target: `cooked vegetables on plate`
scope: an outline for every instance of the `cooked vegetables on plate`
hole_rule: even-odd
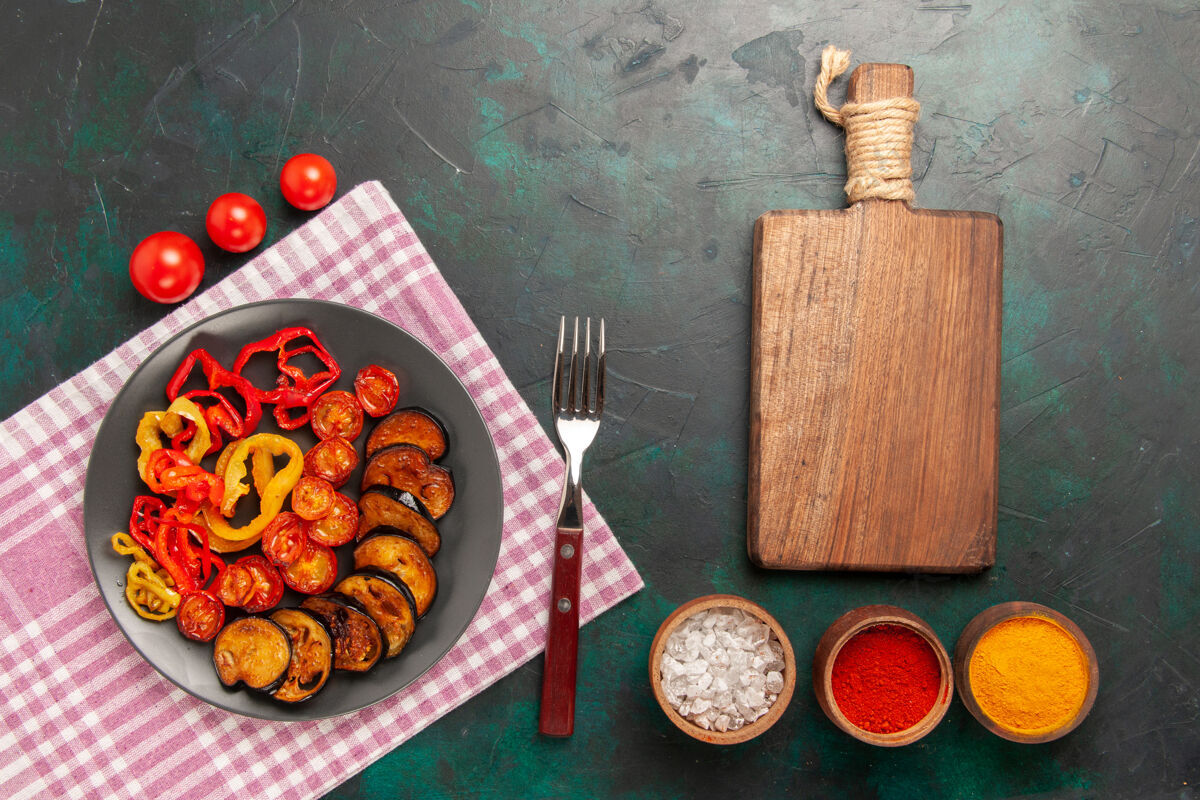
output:
[[[448,511],[455,495],[451,472],[435,462],[449,447],[445,429],[429,412],[414,407],[392,413],[400,394],[394,373],[374,363],[357,372],[353,393],[333,388],[343,370],[308,327],[290,327],[242,348],[229,369],[202,347],[188,353],[167,383],[165,409],[145,411],[136,430],[137,470],[148,491],[134,498],[128,531],[112,535],[113,550],[132,557],[124,595],[142,618],[156,622],[173,618],[183,637],[213,644],[212,661],[222,685],[232,689],[242,684],[288,704],[307,700],[323,689],[333,669],[360,674],[403,651],[436,596],[437,576],[431,560],[442,540],[434,522]],[[354,442],[363,429],[364,414],[383,418],[367,438],[368,460],[358,501],[341,491],[360,462]],[[274,386],[263,390],[247,375],[269,359],[276,373]],[[345,558],[357,571],[338,582],[338,548],[364,538]],[[289,432],[309,424],[318,442],[306,452]],[[258,431],[266,405],[282,434]],[[278,608],[288,589],[306,596],[297,608]]]

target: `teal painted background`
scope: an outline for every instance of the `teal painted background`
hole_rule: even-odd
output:
[[[539,662],[523,667],[329,794],[329,798],[812,796],[823,797],[1193,797],[1200,774],[1200,591],[1200,469],[1200,266],[1196,253],[1200,207],[1200,10],[1195,3],[898,2],[842,3],[490,0],[454,2],[82,2],[5,3],[0,9],[0,330],[0,415],[9,415],[164,314],[132,292],[125,273],[129,251],[153,230],[181,229],[203,244],[209,286],[245,262],[204,242],[203,211],[219,192],[244,190],[264,202],[273,242],[308,217],[288,210],[275,188],[280,164],[296,151],[320,151],[337,165],[342,187],[381,178],[405,212],[528,402],[547,424],[549,354],[559,313],[604,314],[612,331],[608,417],[586,467],[589,490],[646,580],[647,589],[582,630],[578,730],[567,742],[536,736]],[[923,109],[914,156],[919,206],[997,212],[1005,222],[1000,538],[997,567],[978,577],[770,574],[750,567],[744,545],[748,389],[750,229],[768,209],[840,207],[844,174],[840,133],[818,117],[808,97],[824,43],[854,49],[855,59],[912,64]],[[846,738],[824,719],[807,687],[807,662],[824,627],[860,603],[895,602],[927,618],[950,648],[966,622],[983,607],[1015,598],[1047,603],[1077,620],[1099,651],[1102,687],[1092,716],[1067,739],[1027,748],[988,735],[957,702],[932,736],[900,752],[872,749]],[[785,626],[805,667],[793,704],[775,729],[747,744],[721,751],[685,739],[660,714],[648,690],[645,663],[656,626],[680,602],[715,590],[738,593],[765,605]]]

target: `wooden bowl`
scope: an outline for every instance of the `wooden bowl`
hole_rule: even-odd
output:
[[[956,643],[954,661],[959,697],[975,719],[988,730],[1000,737],[1014,742],[1035,744],[1053,741],[1071,732],[1084,720],[1094,705],[1098,689],[1099,673],[1095,651],[1083,631],[1071,620],[1053,609],[1033,602],[1015,601],[996,605],[984,610],[969,622]],[[1014,617],[1044,617],[1058,624],[1075,638],[1088,663],[1089,687],[1079,711],[1071,721],[1057,729],[1035,734],[1024,733],[1007,728],[992,720],[981,708],[974,695],[969,676],[969,665],[977,644],[985,633],[1001,623]]]
[[[691,737],[710,744],[729,745],[740,743],[757,737],[777,722],[789,704],[794,692],[796,677],[796,660],[792,646],[778,621],[757,604],[736,596],[724,594],[713,594],[697,598],[682,605],[666,618],[656,633],[650,649],[649,670],[650,683],[655,698],[673,724]],[[765,715],[735,731],[705,730],[682,716],[669,703],[662,688],[660,668],[667,638],[683,621],[700,612],[717,607],[733,607],[751,615],[769,626],[782,645],[784,665],[783,674],[784,686]]]
[[[853,609],[833,622],[819,641],[813,663],[813,688],[820,707],[836,726],[860,741],[881,747],[896,747],[910,744],[924,737],[938,725],[948,710],[953,696],[953,670],[949,655],[930,626],[918,616],[902,608],[886,605],[872,605]],[[867,628],[884,624],[901,626],[918,634],[929,644],[936,656],[941,672],[937,700],[925,717],[909,728],[898,732],[882,734],[865,730],[852,723],[840,710],[834,698],[832,683],[833,666],[842,647],[853,637]]]

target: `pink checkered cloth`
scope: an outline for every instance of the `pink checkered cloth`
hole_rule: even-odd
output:
[[[387,192],[376,182],[360,186],[241,269],[0,425],[0,797],[109,798],[234,798],[310,797],[328,791],[528,660],[544,647],[555,517],[562,476],[560,457]],[[137,365],[173,334],[217,311],[251,301],[294,296],[332,300],[362,308],[402,326],[436,352],[466,385],[485,418],[499,454],[504,493],[503,541],[497,567],[480,610],[459,642],[435,667],[401,693],[368,709],[322,722],[277,723],[237,716],[200,702],[163,679],[127,644],[104,606],[88,566],[82,526],[82,501],[86,464],[96,430],[112,398]],[[639,589],[643,582],[590,501],[584,514],[589,536],[581,604],[581,618],[588,621]],[[32,550],[61,561],[54,590],[33,585],[23,564]]]

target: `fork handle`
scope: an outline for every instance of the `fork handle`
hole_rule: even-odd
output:
[[[556,534],[550,610],[539,722],[539,731],[544,735],[565,737],[573,734],[576,687],[577,657],[579,626],[579,603],[582,557],[582,529],[558,527]]]

